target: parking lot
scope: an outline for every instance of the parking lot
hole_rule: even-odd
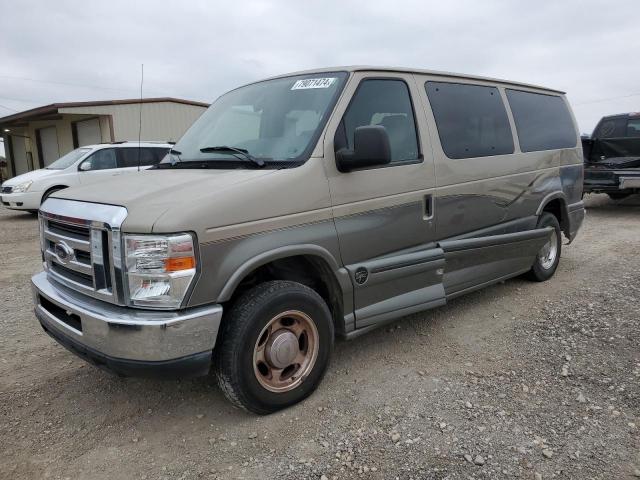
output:
[[[212,380],[162,381],[117,378],[83,363],[44,334],[33,316],[29,277],[41,269],[36,217],[3,209],[0,213],[0,328],[0,477],[15,479],[50,478],[90,479],[301,478],[440,478],[632,478],[640,475],[640,318],[640,197],[634,197],[615,203],[603,195],[586,196],[587,220],[575,243],[565,247],[556,277],[538,285],[518,278],[455,300],[443,308],[413,316],[350,342],[339,341],[327,376],[317,392],[306,401],[282,413],[260,418],[232,408]]]

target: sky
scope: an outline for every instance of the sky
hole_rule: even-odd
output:
[[[53,102],[133,98],[140,96],[140,69],[144,63],[144,97],[168,96],[210,102],[232,87],[273,75],[310,68],[344,65],[372,65],[422,68],[487,76],[531,83],[566,91],[582,132],[591,132],[600,117],[609,114],[640,110],[640,62],[635,58],[640,48],[640,1],[532,0],[364,1],[206,1],[114,0],[98,2],[57,0],[25,1],[0,0],[0,117]]]

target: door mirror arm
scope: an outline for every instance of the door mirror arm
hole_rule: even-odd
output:
[[[390,143],[387,131],[383,126],[377,125],[368,125],[355,128],[354,135],[354,150],[342,148],[335,152],[337,168],[342,172],[347,172],[357,169],[369,167],[386,165],[391,162],[391,152]]]

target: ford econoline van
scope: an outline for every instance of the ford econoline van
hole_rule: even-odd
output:
[[[46,332],[67,348],[96,365],[122,375],[189,376],[214,372],[223,391],[234,404],[261,415],[298,403],[314,391],[327,369],[335,337],[350,339],[411,313],[444,305],[450,299],[521,274],[537,282],[551,279],[559,264],[564,238],[571,243],[584,218],[582,150],[575,121],[563,92],[520,83],[463,75],[397,68],[347,67],[295,73],[249,84],[224,94],[200,117],[158,166],[139,174],[53,193],[40,208],[41,245],[45,271],[33,277],[36,316]]]

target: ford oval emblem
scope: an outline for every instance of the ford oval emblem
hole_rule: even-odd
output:
[[[54,252],[58,258],[61,264],[66,264],[73,259],[74,254],[74,250],[62,241],[55,244],[54,248]]]

